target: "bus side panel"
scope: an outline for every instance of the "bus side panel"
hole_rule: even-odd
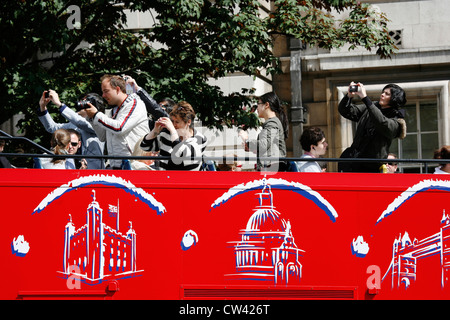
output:
[[[9,169],[2,169],[0,181],[2,223],[0,235],[2,261],[0,271],[3,275],[0,299],[315,299],[450,299],[449,264],[450,218],[449,197],[450,181],[443,175],[395,174],[291,173],[263,174],[255,172],[171,172]]]

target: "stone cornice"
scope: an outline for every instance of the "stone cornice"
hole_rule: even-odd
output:
[[[335,52],[323,54],[311,55],[306,55],[302,56],[303,70],[308,72],[319,71],[326,71],[350,69],[372,68],[383,67],[394,67],[418,65],[450,64],[450,45],[444,47],[409,49],[401,49],[390,59],[382,59],[374,53],[357,51],[349,52]]]

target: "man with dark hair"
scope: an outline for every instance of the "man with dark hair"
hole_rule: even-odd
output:
[[[326,153],[328,145],[326,141],[324,132],[320,128],[316,127],[311,127],[304,130],[300,138],[300,142],[304,153],[301,158],[318,158]],[[315,161],[302,161],[297,163],[297,167],[299,172],[323,172],[322,167]]]
[[[159,102],[159,106],[161,106],[169,115],[175,105],[175,103],[172,99],[168,98],[164,98]]]
[[[97,134],[101,141],[106,141],[108,154],[116,156],[131,156],[137,142],[150,131],[149,128],[146,108],[143,101],[134,93],[129,95],[126,92],[126,82],[122,77],[114,75],[106,75],[101,78],[101,85],[103,97],[111,108],[106,115],[91,104],[86,110],[88,116]],[[114,169],[120,169],[123,161],[119,159],[109,159],[110,166]]]

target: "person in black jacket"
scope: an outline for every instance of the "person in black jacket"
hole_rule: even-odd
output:
[[[13,167],[9,161],[6,157],[0,156],[0,168],[13,168]],[[5,140],[0,140],[0,153],[3,152],[5,144],[6,144]]]
[[[373,102],[367,97],[366,90],[363,84],[351,82],[348,92],[340,102],[338,107],[339,113],[345,118],[357,122],[357,128],[352,145],[341,154],[341,158],[367,158],[386,159],[393,139],[398,138],[403,139],[406,135],[406,124],[401,108],[406,104],[406,95],[404,90],[396,84],[388,84],[383,89],[378,102]],[[380,167],[383,162],[364,162],[357,161],[353,162],[340,162],[338,165],[338,172],[380,172]],[[352,104],[352,100],[355,96],[359,96],[364,104],[362,105],[356,105]]]

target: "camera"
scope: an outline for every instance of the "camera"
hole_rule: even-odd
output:
[[[96,100],[92,97],[87,96],[85,100],[79,101],[75,104],[77,105],[75,106],[77,111],[90,108],[91,107],[87,104],[90,103],[95,107],[97,107],[96,102]]]
[[[47,98],[45,99],[49,98],[49,90],[48,90],[44,92],[44,98]]]
[[[359,88],[359,86],[357,85],[351,85],[349,88],[349,92],[358,92]]]

